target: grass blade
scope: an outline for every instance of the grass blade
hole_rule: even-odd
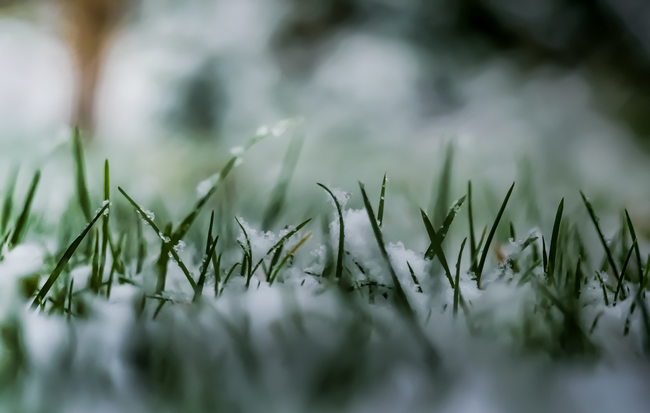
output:
[[[547,270],[548,277],[551,283],[555,283],[555,279],[554,274],[557,256],[558,243],[559,231],[563,213],[564,205],[564,198],[562,198],[557,210],[553,228],[548,261],[548,265],[545,269]]]
[[[466,198],[466,196],[462,196],[452,207],[448,212],[441,227],[437,233],[437,242],[432,241],[425,255],[426,258],[431,259],[436,255],[434,243],[437,243],[440,248],[447,234],[451,224],[458,213]]]
[[[638,242],[634,244],[636,262],[639,273],[638,280],[640,286],[644,285],[643,267],[641,259],[639,247]],[[633,225],[628,212],[625,208],[625,212],[627,224],[632,239],[635,240],[637,239],[636,232]]]
[[[312,220],[311,218],[306,220],[301,223],[293,230],[288,233],[284,236],[274,245],[267,251],[266,255],[268,255],[275,251],[275,250],[279,248],[290,238],[294,235],[308,223]]]
[[[269,286],[271,286],[277,277],[279,272],[283,267],[286,263],[304,243],[311,237],[311,233],[309,233],[304,237],[288,252],[284,258],[280,263],[274,272],[269,280]]]
[[[15,224],[13,232],[9,241],[9,248],[12,248],[20,242],[24,234],[29,216],[30,215],[32,202],[36,192],[40,178],[40,171],[37,170],[35,173],[30,185],[22,210]]]
[[[282,164],[282,168],[276,184],[271,193],[270,202],[264,213],[264,217],[262,221],[262,231],[268,231],[274,225],[284,205],[288,188],[298,162],[304,141],[304,134],[294,128],[293,135]]]
[[[79,128],[75,126],[73,133],[72,145],[75,168],[75,172],[76,192],[81,209],[87,221],[90,221],[92,216],[91,211],[91,205],[89,193],[86,181],[85,164],[80,132]]]
[[[454,149],[453,143],[449,142],[446,149],[444,163],[437,192],[435,204],[432,199],[433,210],[430,211],[433,216],[434,222],[436,226],[441,226],[446,215],[446,210],[450,202],[451,183]]]
[[[432,259],[435,256],[437,256],[444,270],[448,280],[452,288],[454,288],[454,284],[448,264],[443,250],[442,249],[439,241],[441,237],[436,233],[431,222],[425,212],[421,208],[420,212],[427,232],[431,241],[431,248],[433,252],[429,258],[425,252],[425,259]]]
[[[337,280],[341,280],[343,268],[344,246],[344,222],[341,207],[337,199],[331,191],[325,186],[319,183],[317,185],[324,189],[331,197],[336,207],[339,218],[339,244],[338,249],[336,269],[335,276]]]
[[[627,268],[628,265],[633,252],[637,243],[637,239],[634,239],[633,244],[630,248],[627,254],[621,271],[621,275],[618,281],[617,286],[614,297],[613,305],[616,305],[617,300],[619,292],[620,292]]]
[[[386,185],[387,181],[387,177],[386,173],[385,173],[383,178],[381,190],[379,203],[377,217],[378,225],[382,228],[384,212],[385,196]]]
[[[494,236],[500,220],[504,212],[510,197],[516,183],[513,183],[508,192],[503,202],[486,240],[483,249],[481,259],[477,268],[477,286],[480,290],[481,286],[481,280],[482,274],[491,243]]]
[[[455,284],[454,292],[453,311],[454,316],[456,316],[458,311],[458,307],[460,294],[460,273],[461,261],[463,252],[467,239],[466,237],[462,242],[456,265]]]
[[[417,287],[417,292],[422,293],[423,291],[422,289],[419,281],[415,275],[415,274],[409,262],[407,262],[407,264],[411,277],[413,281]]]
[[[199,300],[202,294],[203,286],[204,286],[207,272],[210,262],[210,258],[214,252],[218,243],[219,237],[217,236],[212,244],[208,246],[208,249],[203,260],[200,268],[201,268],[199,279],[195,293],[193,299],[193,303]]]
[[[393,268],[384,243],[382,234],[377,222],[369,200],[365,191],[364,185],[360,182],[359,183],[365,207],[367,213],[377,242],[383,258],[388,268],[394,286],[398,309],[404,314],[408,316],[413,316],[414,313],[403,290],[398,278]]]
[[[87,225],[81,233],[72,243],[65,252],[50,275],[30,306],[32,310],[37,308],[44,300],[47,294],[54,284],[77,248],[95,223],[108,207],[108,205],[104,205],[97,213]]]
[[[17,166],[12,169],[7,185],[7,188],[4,196],[2,208],[2,216],[0,222],[0,235],[4,235],[8,228],[9,221],[11,218],[13,207],[13,196],[15,191],[15,187],[17,180],[19,170]]]
[[[177,251],[175,250],[170,238],[165,236],[164,235],[150,217],[120,186],[118,190],[139,213],[142,219],[155,231],[167,248],[169,253],[170,253],[188,280],[194,291],[196,290],[196,283],[193,279],[188,269],[178,255]]]
[[[593,207],[584,194],[580,191],[581,196],[591,219],[594,224],[596,230],[602,245],[605,250],[607,259],[613,271],[617,281],[619,281],[620,277],[610,249],[607,243],[601,230],[598,222],[599,220],[594,211]]]

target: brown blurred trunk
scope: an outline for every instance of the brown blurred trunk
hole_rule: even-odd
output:
[[[77,81],[77,85],[72,122],[81,129],[86,137],[90,137],[94,134],[95,121],[94,117],[95,113],[96,92],[108,46],[122,16],[129,0],[61,0],[64,14],[67,40],[69,44],[75,60]]]

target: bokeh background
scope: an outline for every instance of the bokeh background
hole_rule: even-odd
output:
[[[88,146],[91,182],[101,182],[101,161],[110,158],[116,180],[146,196],[185,200],[200,181],[221,168],[230,147],[239,145],[261,125],[302,116],[304,141],[287,198],[305,205],[318,192],[317,181],[344,188],[356,188],[356,180],[378,183],[387,171],[394,189],[416,204],[427,206],[449,142],[455,146],[454,180],[462,188],[467,179],[496,186],[502,192],[526,171],[553,205],[567,192],[583,188],[595,197],[626,206],[639,218],[650,214],[642,201],[648,194],[641,184],[648,175],[647,153],[650,131],[650,5],[640,0],[523,0],[190,0],[182,2],[165,0],[4,0],[0,2],[0,136],[6,165],[25,161],[52,172],[44,175],[63,193],[71,193],[68,141],[71,124],[81,125]],[[255,211],[255,199],[265,199],[276,182],[290,139],[285,137],[252,151],[239,175],[250,192],[241,196],[242,210]],[[40,198],[52,211],[64,209],[67,197]]]

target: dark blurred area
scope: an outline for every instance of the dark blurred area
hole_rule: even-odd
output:
[[[326,58],[352,34],[363,34],[408,47],[416,57],[417,75],[413,81],[416,104],[408,109],[424,119],[452,112],[467,103],[461,88],[465,78],[496,58],[514,64],[521,77],[533,76],[540,66],[576,72],[589,83],[595,97],[590,103],[595,109],[618,120],[634,135],[641,138],[650,137],[650,86],[646,80],[650,74],[650,3],[638,0],[427,0],[279,0],[266,2],[250,0],[239,2],[224,0],[178,3],[169,1],[125,0],[1,0],[0,11],[6,21],[18,19],[46,30],[64,43],[73,62],[76,91],[72,98],[69,120],[93,134],[97,125],[98,100],[109,60],[122,58],[111,50],[127,33],[149,32],[151,42],[169,46],[181,51],[172,57],[173,64],[155,63],[166,67],[156,81],[173,87],[164,99],[151,98],[157,102],[156,116],[168,128],[201,139],[219,136],[237,104],[233,96],[249,97],[234,86],[233,76],[242,78],[241,83],[254,88],[257,84],[233,63],[240,50],[240,67],[259,67],[259,73],[269,73],[266,89],[258,92],[275,95],[266,106],[277,106],[265,117],[270,118],[274,113],[295,115],[305,110],[305,100],[296,96],[314,94],[308,87]],[[153,47],[142,41],[134,54],[153,55]],[[254,56],[270,57],[271,65],[262,67]],[[130,87],[119,81],[106,85],[106,89]],[[255,34],[258,22],[265,22],[266,32]],[[369,65],[378,69],[390,62],[380,60]],[[259,17],[259,21],[245,21],[250,14]],[[391,83],[383,85],[390,93]],[[250,105],[256,114],[262,110]]]

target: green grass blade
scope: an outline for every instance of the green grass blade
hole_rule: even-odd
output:
[[[286,263],[304,243],[311,237],[311,233],[309,233],[304,237],[288,252],[284,258],[277,267],[269,280],[269,286],[271,286],[277,277],[279,273],[279,271],[283,268]]]
[[[475,236],[474,223],[473,215],[472,192],[472,185],[470,180],[467,185],[468,211],[469,230],[470,248],[470,255],[471,259],[470,268],[470,272],[475,273],[475,262],[474,258],[477,254],[477,248]]]
[[[421,287],[420,283],[415,274],[409,262],[407,260],[407,265],[412,279],[415,284],[417,287],[417,292],[422,293],[423,291]]]
[[[304,142],[304,134],[294,127],[293,135],[282,164],[282,168],[276,184],[271,193],[270,201],[264,213],[262,224],[262,231],[268,231],[274,225],[284,206],[289,185],[296,168]]]
[[[365,191],[364,185],[359,181],[359,184],[363,199],[365,208],[367,213],[377,242],[382,256],[388,268],[394,286],[398,309],[404,314],[408,316],[413,316],[414,313],[403,290],[398,278],[394,270],[384,244],[383,236],[377,222],[370,202]]]
[[[613,257],[612,253],[607,243],[601,230],[598,222],[599,220],[594,211],[593,207],[584,194],[580,191],[581,196],[591,219],[594,224],[596,230],[602,245],[605,250],[606,254],[607,260],[613,271],[617,281],[618,281],[620,277],[615,263]]]
[[[387,176],[385,172],[382,182],[380,197],[377,216],[378,225],[382,228],[384,212],[385,200],[385,193],[387,180]]]
[[[100,279],[103,278],[107,255],[107,251],[109,244],[110,230],[109,225],[110,209],[109,207],[108,213],[102,216],[102,235],[100,259],[99,274],[100,272]],[[104,204],[110,204],[110,171],[109,162],[106,158],[104,166]]]
[[[108,205],[104,205],[87,225],[81,233],[72,243],[65,252],[39,292],[32,303],[30,309],[35,309],[44,301],[47,294],[54,284],[77,248],[82,241],[91,229],[95,223],[108,207]]]
[[[97,295],[101,284],[101,278],[99,274],[99,235],[98,231],[94,231],[94,243],[91,267],[91,275],[89,279],[89,283],[88,288]]]
[[[13,232],[9,241],[9,247],[12,248],[21,241],[27,226],[28,219],[31,211],[31,207],[40,179],[40,171],[37,170],[35,173],[30,185],[22,210],[16,221]]]
[[[188,269],[178,255],[177,251],[175,250],[170,238],[165,236],[160,230],[147,213],[120,187],[117,189],[138,212],[143,220],[152,228],[161,239],[162,242],[166,245],[169,252],[188,280],[193,289],[196,290],[196,283],[193,279]]]
[[[508,192],[503,202],[486,240],[485,243],[479,264],[478,264],[476,276],[477,276],[477,285],[480,290],[481,287],[481,280],[482,274],[491,243],[494,236],[500,220],[504,212],[510,197],[516,183],[513,183]]]
[[[455,284],[454,292],[453,311],[454,316],[456,316],[458,311],[458,307],[460,295],[460,273],[461,261],[463,252],[467,239],[466,237],[462,242],[456,265]]]
[[[452,169],[453,165],[454,149],[453,143],[449,142],[446,149],[444,163],[442,170],[435,202],[432,200],[433,209],[431,211],[436,227],[441,226],[445,218],[447,211],[446,211],[450,202],[451,184]]]
[[[558,240],[561,222],[563,213],[564,205],[564,198],[562,198],[557,210],[553,228],[548,261],[548,265],[546,268],[549,280],[553,283],[555,283],[555,269],[557,256],[558,244]]]
[[[202,262],[201,267],[199,279],[195,293],[193,298],[193,302],[198,301],[201,297],[206,278],[207,270],[209,267],[210,262],[210,258],[214,252],[218,243],[219,237],[217,236],[212,244],[208,246],[208,249]]]
[[[618,281],[616,291],[614,297],[613,305],[616,305],[617,299],[622,286],[623,281],[625,277],[626,270],[633,252],[637,243],[637,239],[634,239],[633,244],[630,248],[627,254],[621,271],[621,275]]]
[[[424,223],[427,232],[431,241],[431,247],[430,247],[433,252],[434,253],[427,257],[428,251],[424,254],[426,259],[433,259],[433,257],[437,256],[445,272],[447,278],[452,288],[454,288],[454,284],[447,260],[443,250],[440,244],[440,237],[435,231],[432,224],[424,210],[420,209],[422,219]]]
[[[217,260],[213,260],[213,265],[215,277],[215,282],[214,289],[215,297],[217,297],[219,292],[219,285],[221,281],[221,268],[222,254],[219,254],[218,258],[215,259]]]
[[[196,219],[209,200],[216,192],[220,186],[244,155],[251,147],[269,134],[256,134],[253,138],[249,139],[226,164],[219,172],[211,177],[211,186],[207,192],[197,202],[192,210],[182,221],[171,237],[172,240],[176,242],[180,240],[185,236]]]
[[[85,164],[80,132],[79,128],[75,127],[73,134],[72,144],[75,169],[76,192],[81,209],[87,221],[90,221],[92,216],[91,211],[91,205],[89,193],[86,181]]]
[[[155,290],[156,294],[161,294],[165,289],[167,272],[167,268],[169,260],[169,253],[168,249],[167,244],[163,242],[160,247],[160,252],[159,257],[156,263],[157,275],[157,285]],[[165,227],[163,234],[165,238],[171,238],[172,232],[172,224],[168,223]]]
[[[266,255],[269,255],[279,248],[290,238],[311,221],[312,220],[311,218],[306,220],[301,223],[293,230],[288,233],[284,236],[275,244],[267,251]]]
[[[241,265],[241,262],[237,262],[231,267],[226,276],[222,285],[219,295],[223,294],[224,289],[231,276],[235,269],[238,265]]]
[[[437,243],[440,248],[445,238],[454,219],[458,213],[464,202],[467,196],[462,196],[452,207],[448,212],[441,227],[437,233]],[[426,258],[431,259],[435,256],[434,245],[434,241],[432,241],[425,255]]]
[[[644,285],[644,280],[643,267],[641,259],[638,241],[635,245],[635,254],[636,262],[639,274],[638,275],[639,285]],[[636,232],[633,225],[628,212],[625,208],[625,212],[627,224],[632,239],[636,241],[637,237]]]
[[[319,183],[317,185],[324,189],[331,197],[336,207],[339,218],[339,242],[337,258],[336,270],[335,274],[336,280],[341,280],[343,268],[344,246],[344,222],[341,207],[337,199],[331,191],[325,186]]]
[[[485,237],[487,233],[487,224],[483,229],[480,239],[474,254],[471,259],[470,271],[474,274],[476,274],[476,270],[478,263],[478,256],[483,244]]]
[[[2,208],[2,216],[0,220],[0,235],[4,235],[8,228],[8,225],[11,218],[13,207],[13,196],[15,191],[15,187],[17,180],[19,169],[17,166],[13,168],[8,181],[6,190],[4,196]]]

